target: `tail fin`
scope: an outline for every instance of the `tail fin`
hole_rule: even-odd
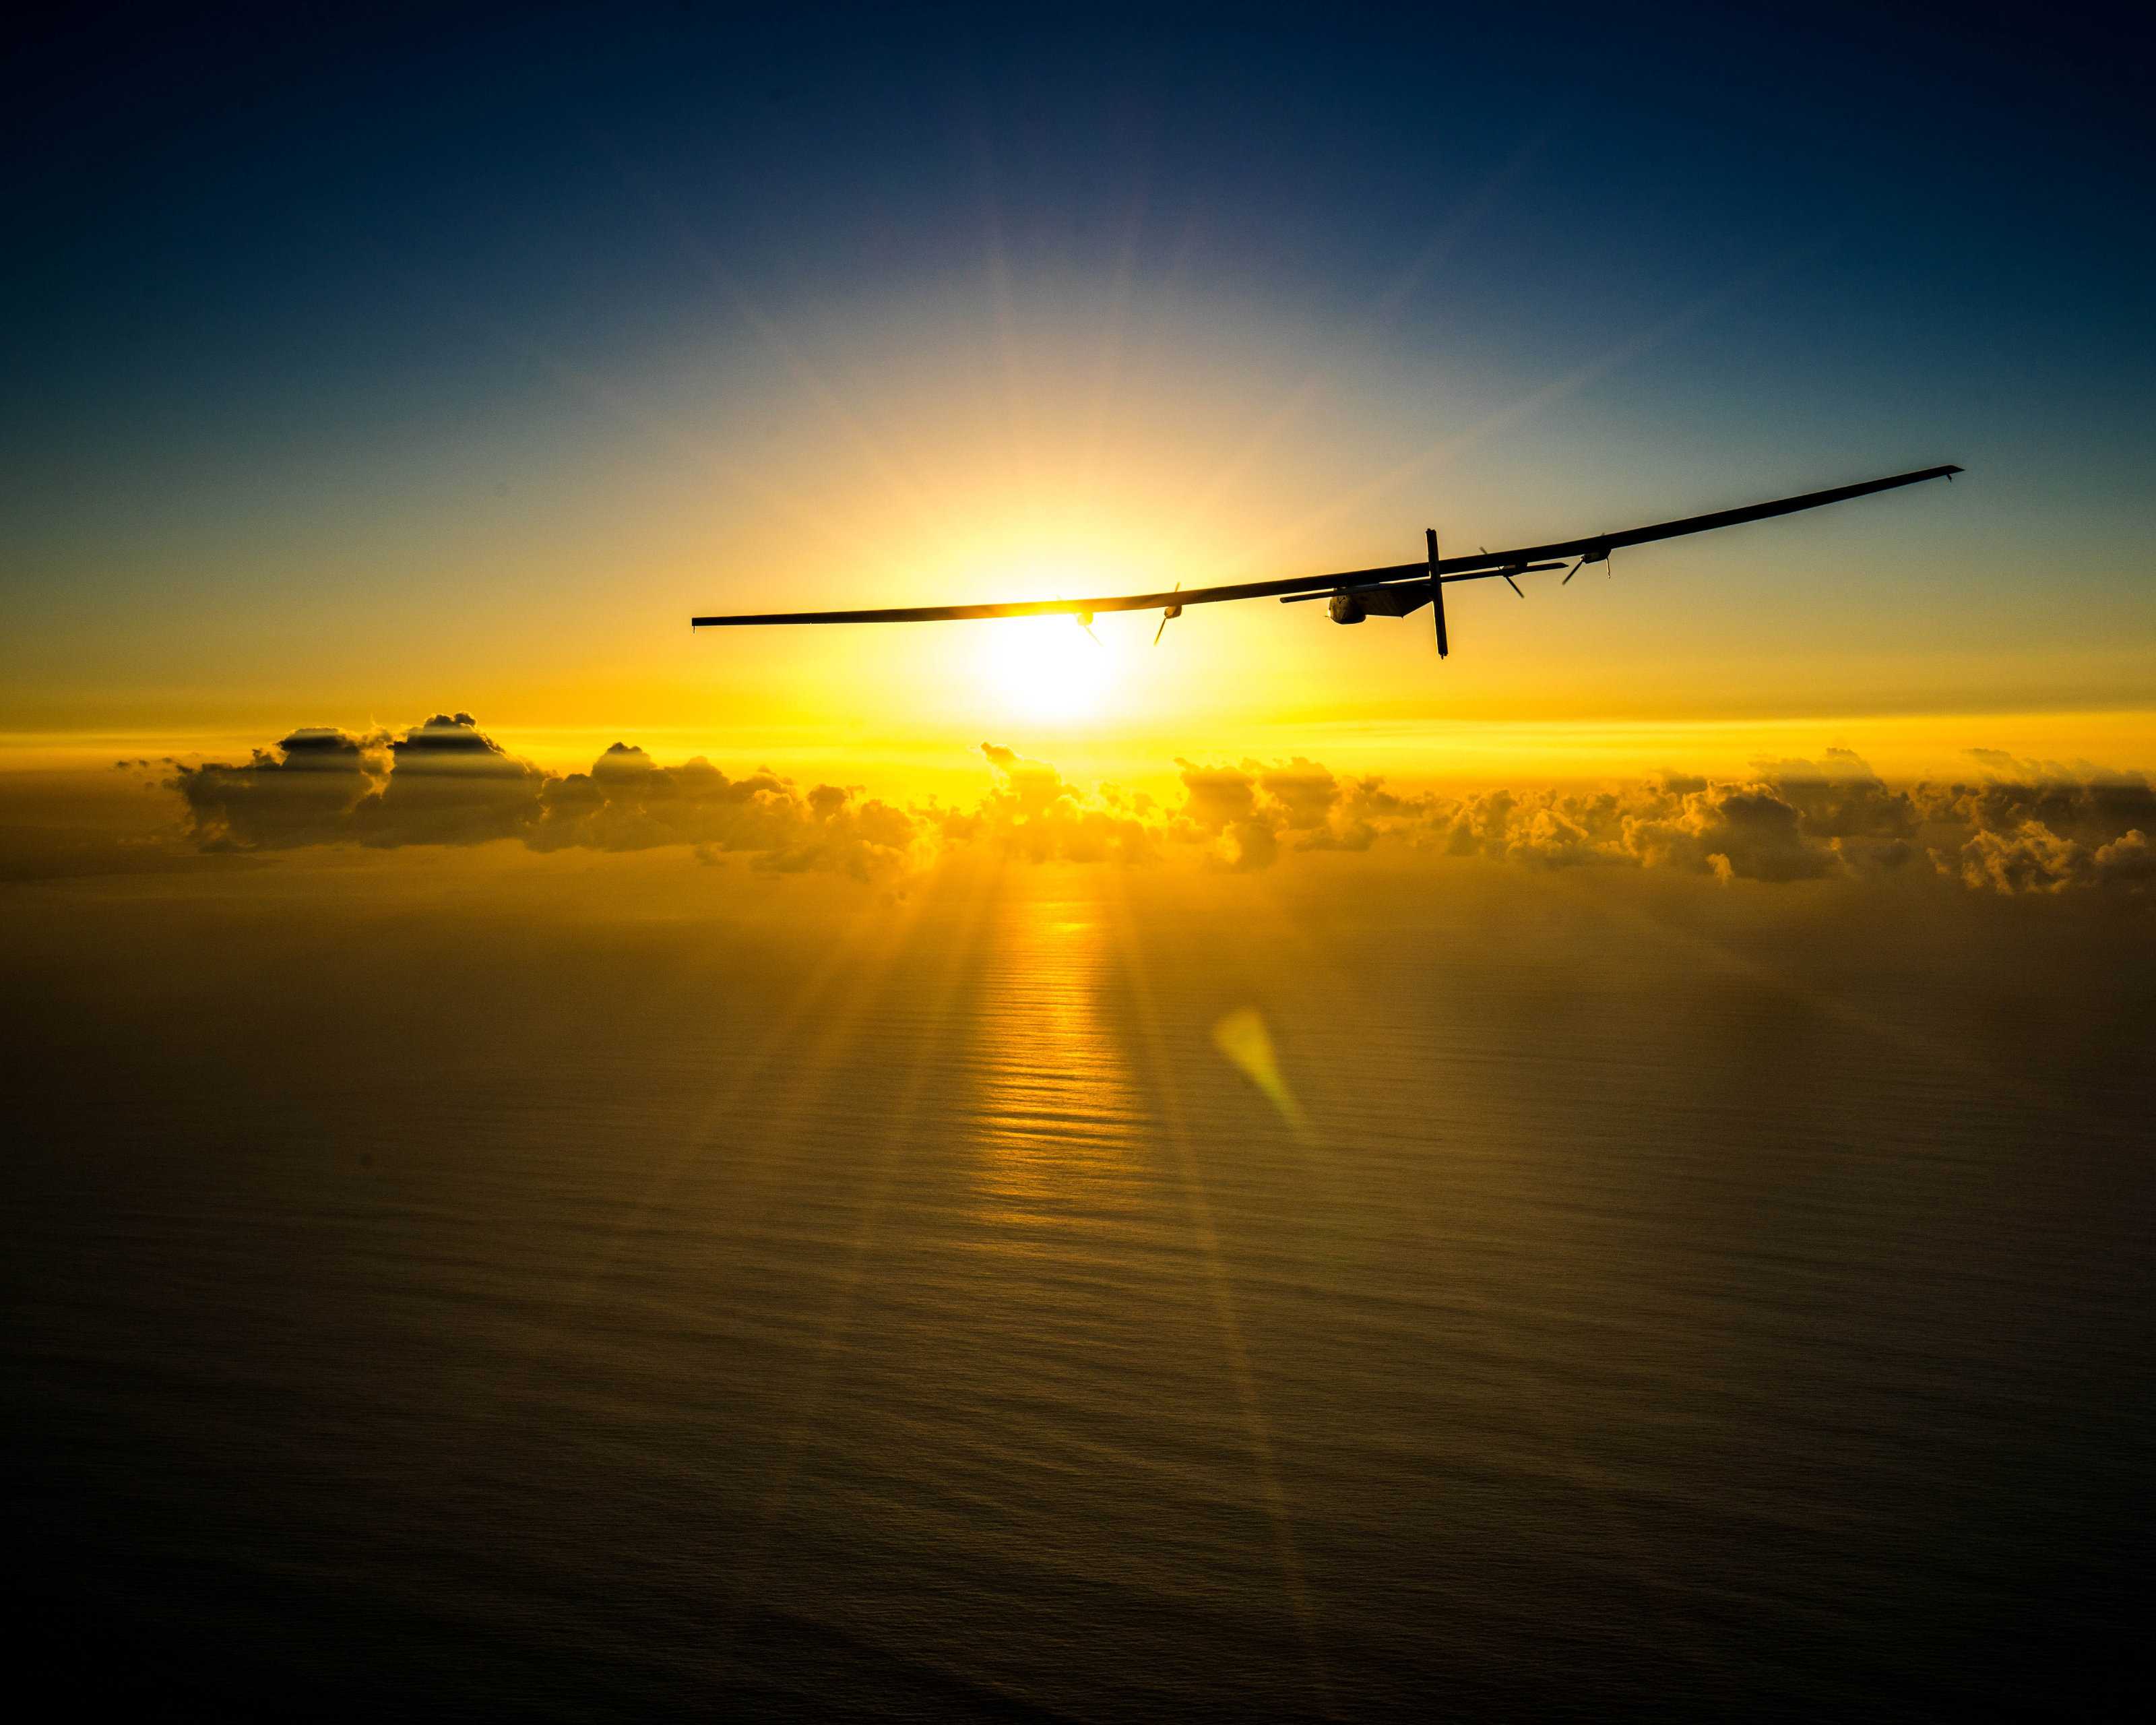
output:
[[[1426,529],[1426,536],[1432,603],[1438,651],[1442,660],[1450,652],[1436,534],[1434,528]]]

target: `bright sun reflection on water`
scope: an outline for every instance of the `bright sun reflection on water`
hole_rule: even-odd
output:
[[[1100,641],[1066,615],[998,620],[983,629],[983,677],[995,691],[1006,712],[1039,720],[1068,720],[1093,716],[1103,709],[1115,680],[1115,655]]]
[[[983,1214],[1024,1238],[1044,1226],[1099,1227],[1106,1218],[1127,1218],[1134,1197],[1128,1152],[1143,1115],[1103,1008],[1107,939],[1096,902],[1065,902],[1020,892],[1009,895],[998,911],[993,957],[984,979],[983,1069],[978,1141],[983,1153]]]

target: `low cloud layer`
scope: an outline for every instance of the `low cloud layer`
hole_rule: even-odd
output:
[[[1297,852],[1408,850],[1546,868],[1620,867],[1676,870],[1732,882],[1934,875],[2000,893],[2156,892],[2156,791],[2144,775],[2031,762],[1976,749],[1967,780],[1890,788],[1851,751],[1830,748],[1820,760],[1761,761],[1744,778],[1719,780],[1676,773],[1596,789],[1502,788],[1460,795],[1393,790],[1381,778],[1340,775],[1316,761],[1209,762],[1179,759],[1180,798],[1165,804],[1145,793],[1075,784],[1054,766],[993,742],[982,747],[987,786],[969,805],[898,804],[848,786],[801,785],[765,768],[736,778],[702,758],[665,767],[639,747],[616,742],[587,772],[554,775],[516,758],[459,711],[392,734],[303,727],[242,765],[177,766],[167,783],[182,797],[188,839],[203,850],[267,851],[328,843],[382,847],[515,840],[538,851],[692,847],[708,859],[739,852],[767,869],[888,878],[965,848],[992,848],[1023,860],[1142,865],[1179,859],[1235,871],[1263,870]]]
[[[619,851],[685,845],[709,855],[741,851],[782,872],[828,868],[867,878],[911,865],[921,835],[914,815],[848,788],[819,784],[805,792],[766,769],[734,779],[701,758],[663,768],[640,748],[616,742],[585,773],[552,775],[511,755],[466,713],[439,714],[400,734],[354,736],[329,728],[301,728],[243,765],[180,766],[169,783],[183,800],[190,838],[204,850],[274,850],[331,842],[380,847],[424,845],[470,845],[511,838],[541,852],[574,848]]]

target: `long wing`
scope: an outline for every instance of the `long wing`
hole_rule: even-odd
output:
[[[1734,509],[1705,514],[1622,531],[1473,557],[1442,559],[1440,567],[1443,580],[1493,578],[1519,571],[1518,565],[1545,559],[1584,558],[1588,562],[1604,562],[1610,551],[1790,514],[1963,472],[1958,465],[1948,465]]]
[[[918,607],[704,616],[692,619],[692,627],[921,622],[1061,614],[1087,616],[1105,612],[1152,609],[1337,590],[1430,577],[1427,560],[1392,566],[1173,591],[1091,598]],[[1961,472],[1958,466],[1943,465],[1820,491],[1612,533],[1521,548],[1442,558],[1437,569],[1445,581],[1495,578],[1545,560],[1574,558],[1599,562],[1612,550],[1793,513]]]

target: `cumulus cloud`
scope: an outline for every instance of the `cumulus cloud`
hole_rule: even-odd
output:
[[[402,732],[356,736],[327,727],[300,728],[242,765],[178,766],[167,783],[181,795],[188,834],[203,850],[269,850],[333,843],[370,846],[468,845],[512,839],[541,851],[576,848],[622,851],[682,844],[709,855],[751,852],[761,865],[783,871],[834,870],[866,878],[910,865],[921,834],[912,814],[847,788],[820,784],[805,792],[767,769],[733,779],[701,757],[667,768],[629,744],[613,744],[588,773],[552,775],[511,755],[464,712],[440,713]]]
[[[257,749],[245,765],[177,765],[167,785],[180,793],[190,834],[207,850],[272,850],[352,840],[353,810],[387,778],[388,762],[369,742],[331,727],[300,727],[283,738],[273,752]]]
[[[2096,850],[2093,860],[2094,871],[2098,882],[2143,891],[2156,886],[2156,847],[2140,829],[2135,829]]]
[[[520,836],[540,851],[578,847],[623,852],[675,845],[692,845],[709,859],[727,852],[752,853],[766,865],[788,873],[826,867],[865,878],[904,867],[919,838],[913,820],[906,813],[844,788],[819,784],[804,793],[767,768],[734,778],[700,757],[672,768],[658,764],[642,748],[616,742],[587,772],[547,779],[540,788],[538,816]]]
[[[1202,766],[1179,757],[1177,762],[1186,799],[1182,818],[1194,830],[1217,836],[1237,824],[1252,819],[1257,813],[1256,763],[1245,763],[1244,767]]]
[[[1984,770],[1978,783],[1891,787],[1854,751],[1832,747],[1820,757],[1763,760],[1732,780],[1666,771],[1645,781],[1581,792],[1547,787],[1498,788],[1455,796],[1391,791],[1379,778],[1344,778],[1301,757],[1282,764],[1178,762],[1187,799],[1173,829],[1203,845],[1211,860],[1232,868],[1267,867],[1286,850],[1362,850],[1393,844],[1548,869],[1598,865],[1679,870],[1731,883],[1877,876],[1934,868],[1975,886],[2009,892],[2069,891],[2089,886],[2127,891],[2153,891],[2148,832],[2156,831],[2156,793],[2141,774],[2020,762],[1988,752],[1975,755]]]
[[[1257,786],[1280,807],[1286,826],[1294,831],[1310,831],[1327,826],[1340,793],[1339,783],[1329,769],[1298,756],[1285,765],[1262,768],[1257,773]]]
[[[629,743],[615,742],[585,772],[552,774],[516,757],[459,711],[394,733],[302,727],[242,765],[177,766],[166,783],[182,797],[189,836],[203,850],[270,850],[311,845],[468,845],[510,839],[539,851],[688,847],[707,862],[742,853],[763,870],[889,877],[964,849],[993,850],[1022,861],[1140,864],[1179,859],[1235,871],[1264,870],[1295,852],[1417,852],[1544,868],[1612,867],[1680,870],[1731,884],[1934,873],[1979,890],[2010,894],[2156,893],[2156,792],[2143,775],[2026,762],[1980,750],[1968,781],[1893,788],[1845,747],[1810,759],[1764,760],[1728,780],[1673,772],[1591,790],[1500,787],[1457,795],[1394,789],[1380,777],[1342,775],[1313,760],[1178,761],[1180,800],[1075,783],[1054,765],[993,742],[980,747],[988,783],[973,803],[900,804],[844,785],[802,786],[765,767],[736,777],[701,757],[669,767]]]
[[[1652,797],[1645,810],[1620,816],[1621,853],[1644,865],[1683,867],[1722,878],[1782,881],[1816,878],[1833,871],[1835,855],[1829,845],[1806,832],[1804,813],[1773,782],[1764,781],[1748,784],[1715,785],[1676,798]]]
[[[1682,870],[1724,880],[1794,880],[1897,869],[1919,854],[1912,840],[1922,822],[1907,793],[1890,789],[1854,753],[1835,748],[1820,762],[1795,760],[1758,762],[1748,777],[1717,783],[1701,775],[1666,772],[1639,783],[1580,793],[1548,788],[1499,789],[1439,802],[1432,817],[1447,852],[1553,867],[1599,864]]]
[[[392,768],[378,788],[361,800],[352,810],[355,838],[368,845],[470,845],[523,835],[537,818],[546,774],[515,757],[481,732],[469,713],[439,714],[388,742]]]
[[[976,809],[947,813],[942,831],[948,842],[988,844],[1030,860],[1112,861],[1127,864],[1152,860],[1156,855],[1156,833],[1149,819],[1156,812],[1150,797],[1127,795],[1111,785],[1091,793],[1071,783],[1054,767],[990,742],[981,747],[992,774],[992,786]]]
[[[2144,775],[2090,767],[2020,760],[1994,749],[1969,750],[1979,772],[1974,781],[1917,787],[1912,794],[1930,822],[1948,837],[1953,848],[1933,853],[1943,870],[1958,873],[1969,885],[2008,893],[2061,893],[2092,886],[2138,894],[2150,890],[2149,834],[2156,832],[2156,789]]]

